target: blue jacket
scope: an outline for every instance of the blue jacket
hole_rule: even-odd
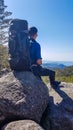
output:
[[[31,64],[36,64],[36,62],[38,59],[42,59],[41,56],[41,48],[39,43],[36,43],[38,42],[33,39],[30,39],[30,56]]]

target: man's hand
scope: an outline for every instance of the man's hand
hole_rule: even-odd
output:
[[[42,59],[39,59],[35,62],[39,65],[43,64],[42,63]]]

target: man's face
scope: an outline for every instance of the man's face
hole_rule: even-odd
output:
[[[34,39],[36,39],[38,35],[37,33],[34,35]]]

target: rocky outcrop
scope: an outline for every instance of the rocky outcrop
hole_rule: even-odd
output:
[[[51,130],[73,130],[73,84],[71,83],[61,83],[61,85],[57,88],[53,89],[51,88],[49,92],[50,97],[49,98],[49,103],[47,108],[43,116],[42,120],[42,124],[45,129],[46,130],[50,129]]]
[[[67,130],[73,130],[73,84],[71,83],[60,83],[62,84],[58,87],[54,89],[55,88],[46,87],[44,83],[38,79],[30,72],[7,72],[5,76],[5,73],[0,79],[0,129],[3,130],[20,130],[18,129],[25,130]],[[36,123],[40,123],[41,127]],[[41,119],[41,124],[40,122]],[[49,95],[48,93],[49,91]],[[43,117],[42,115],[43,113]]]
[[[11,72],[9,73],[4,76],[3,75],[1,79],[0,77],[0,112],[2,116],[2,121],[6,119],[8,120],[9,118],[9,120],[14,119],[30,119],[36,121],[36,122],[40,122],[42,115],[47,106],[49,97],[48,90],[44,83],[38,79],[30,72]]]
[[[1,130],[45,130],[43,128],[38,125],[38,124],[33,121],[29,120],[20,120],[22,121],[18,121],[12,122],[3,127]]]

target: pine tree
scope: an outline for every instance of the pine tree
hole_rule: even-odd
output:
[[[13,13],[6,11],[7,6],[4,4],[4,0],[0,0],[0,44],[3,44],[7,42],[8,40],[8,31],[9,23],[11,19],[11,18],[8,17]]]

